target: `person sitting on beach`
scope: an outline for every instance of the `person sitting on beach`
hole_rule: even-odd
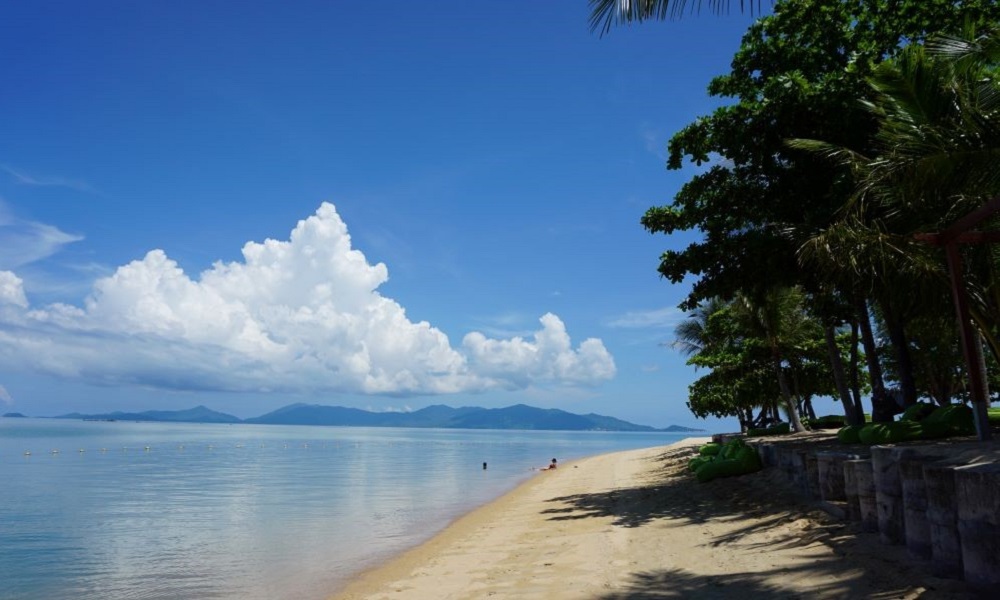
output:
[[[553,470],[557,468],[557,459],[553,458],[550,464],[546,467],[540,470]]]

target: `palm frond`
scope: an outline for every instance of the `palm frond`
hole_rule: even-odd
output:
[[[609,32],[614,26],[627,25],[652,20],[680,19],[688,8],[690,13],[700,12],[702,5],[707,4],[710,11],[717,14],[728,13],[732,0],[699,0],[690,4],[685,0],[590,0],[591,14],[589,19],[591,30],[603,35]],[[739,0],[741,12],[749,8],[751,13],[760,12],[762,0]]]

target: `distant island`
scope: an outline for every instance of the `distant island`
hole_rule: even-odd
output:
[[[453,408],[445,405],[435,405],[410,412],[373,412],[354,408],[296,403],[255,418],[242,419],[201,406],[186,410],[174,411],[117,412],[98,414],[71,413],[54,418],[114,421],[142,421],[198,423],[231,423],[342,426],[395,427],[469,429],[589,431],[682,432],[696,432],[704,430],[674,425],[661,429],[636,424],[611,417],[594,414],[579,415],[556,409],[543,409],[521,404],[495,409],[472,407]]]
[[[9,412],[2,415],[5,418],[25,418],[27,417],[23,414],[16,412]]]

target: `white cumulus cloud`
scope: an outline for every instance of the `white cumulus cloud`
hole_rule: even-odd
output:
[[[11,271],[0,271],[0,305],[9,304],[27,309],[28,302],[23,289],[23,283],[21,279]]]
[[[20,308],[0,312],[0,360],[63,377],[104,384],[130,384],[169,389],[244,391],[335,391],[376,394],[437,394],[498,388],[515,389],[537,384],[595,384],[615,376],[614,361],[599,339],[588,339],[574,349],[561,319],[549,313],[541,318],[542,328],[529,339],[491,339],[476,331],[467,335],[460,349],[452,348],[445,333],[425,322],[411,322],[400,304],[377,291],[389,277],[385,264],[371,264],[351,243],[347,228],[332,204],[324,203],[314,215],[298,223],[288,239],[246,243],[242,261],[217,263],[194,279],[159,249],[97,281],[81,306],[57,304],[31,309],[15,274],[0,271],[0,302]]]
[[[614,361],[600,340],[592,338],[586,340],[574,351],[564,324],[555,314],[547,313],[541,319],[542,329],[534,333],[531,341],[516,337],[509,339],[488,339],[480,332],[467,333],[463,341],[463,347],[474,371],[503,382],[510,388],[525,387],[534,380],[566,381],[584,383],[596,383],[613,377],[615,373]]]

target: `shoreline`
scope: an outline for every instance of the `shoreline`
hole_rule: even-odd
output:
[[[356,575],[330,596],[331,600],[447,598],[588,598],[598,600],[698,597],[741,600],[756,594],[765,597],[955,599],[976,597],[962,582],[932,578],[924,567],[908,558],[904,548],[881,546],[876,535],[863,533],[798,500],[773,470],[700,484],[685,472],[686,461],[706,438],[687,438],[671,445],[597,455],[570,462],[554,471],[539,473],[504,495],[463,515],[429,540]]]
[[[645,454],[667,450],[691,448],[711,441],[711,437],[688,437],[668,445],[600,454],[573,460],[561,465],[553,472],[541,470],[502,495],[458,517],[429,539],[419,544],[387,558],[380,563],[358,572],[329,596],[329,600],[359,600],[369,598],[416,598],[421,596],[408,596],[400,586],[390,585],[408,579],[410,574],[424,563],[446,553],[455,546],[471,539],[476,539],[476,533],[484,528],[493,529],[501,525],[498,521],[505,514],[527,501],[542,488],[552,487],[551,482],[546,486],[547,478],[555,478],[596,460],[627,454]],[[438,598],[465,596],[441,595],[437,590]],[[470,598],[480,596],[470,590]],[[389,587],[393,589],[391,597],[388,591]]]

